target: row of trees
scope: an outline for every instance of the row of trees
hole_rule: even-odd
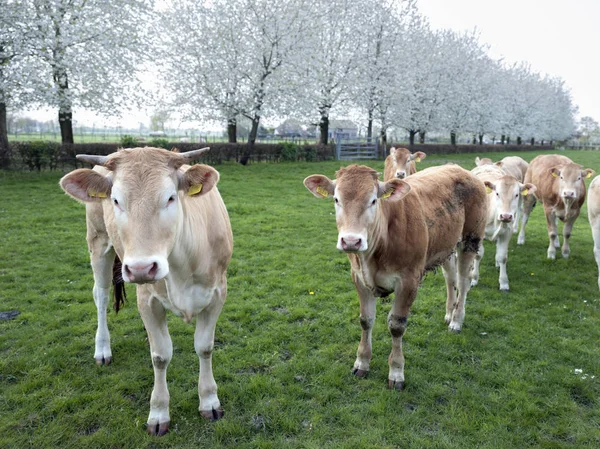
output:
[[[384,141],[391,126],[408,131],[411,143],[433,131],[450,133],[454,143],[457,134],[467,132],[482,139],[484,134],[514,138],[562,139],[573,132],[575,107],[563,81],[533,72],[526,64],[507,65],[491,58],[476,32],[433,31],[413,0],[214,0],[207,2],[180,0],[160,3],[158,10],[152,0],[0,0],[0,155],[7,105],[12,108],[35,104],[58,108],[63,142],[72,142],[72,107],[79,106],[114,115],[116,108],[127,109],[148,105],[150,93],[140,88],[144,74],[158,77],[152,97],[157,104],[168,105],[183,119],[219,121],[227,126],[230,141],[236,141],[236,124],[242,116],[250,121],[249,154],[262,119],[272,117],[293,117],[319,126],[321,143],[327,143],[330,116],[361,116],[371,137],[376,124]]]

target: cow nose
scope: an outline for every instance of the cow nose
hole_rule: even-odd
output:
[[[569,190],[564,190],[563,193],[563,197],[566,198],[575,198],[575,191]]]
[[[504,213],[500,214],[500,221],[505,222],[511,222],[513,219],[513,214],[511,213]]]
[[[123,270],[125,275],[124,280],[129,282],[140,283],[151,282],[155,280],[156,275],[158,271],[158,266],[157,262],[153,262],[147,263],[143,263],[123,264]]]
[[[341,245],[343,250],[346,251],[356,251],[360,248],[362,241],[362,239],[358,237],[346,236],[341,238]]]
[[[396,173],[396,177],[400,179],[401,179],[405,178],[406,174],[406,172],[404,171],[397,171]]]

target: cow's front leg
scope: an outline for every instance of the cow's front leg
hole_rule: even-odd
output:
[[[150,411],[147,423],[147,430],[150,435],[161,436],[168,432],[170,422],[169,407],[169,394],[166,379],[167,368],[172,357],[172,342],[168,330],[166,318],[166,311],[158,299],[151,294],[148,287],[144,285],[137,285],[137,302],[139,311],[147,331],[154,374],[154,385],[151,396],[150,405]]]
[[[94,357],[98,365],[109,365],[112,360],[112,355],[110,343],[110,336],[107,323],[107,308],[109,301],[109,294],[113,274],[112,269],[115,258],[115,253],[105,229],[102,216],[102,207],[98,205],[87,206],[87,240],[94,280],[93,296],[97,311],[97,329],[95,339],[95,352]]]
[[[465,316],[465,309],[467,293],[470,289],[471,283],[470,277],[473,263],[477,253],[469,250],[470,249],[465,250],[465,246],[461,243],[457,252],[457,263],[458,295],[456,304],[452,314],[452,318],[449,324],[449,330],[460,333]]]
[[[512,236],[512,230],[507,227],[504,231],[499,234],[496,241],[496,264],[499,268],[499,289],[502,291],[509,291],[509,282],[507,272],[507,262],[509,242]]]
[[[392,339],[392,349],[388,361],[389,366],[388,385],[389,389],[403,390],[405,385],[404,368],[404,358],[402,348],[402,339],[406,330],[408,314],[411,306],[417,294],[418,280],[415,276],[403,276],[399,286],[396,290],[396,298],[388,316],[388,326]]]
[[[199,411],[203,418],[214,421],[223,417],[224,413],[217,395],[217,385],[213,375],[212,364],[212,356],[214,345],[214,335],[216,323],[219,316],[226,297],[226,286],[219,291],[215,292],[211,304],[207,307],[197,316],[196,327],[194,338],[194,344],[195,350],[199,358],[200,369],[198,385],[199,403]]]
[[[556,248],[560,246],[558,235],[558,219],[556,215],[549,206],[547,209],[545,206],[545,211],[549,241],[549,246],[547,252],[547,258],[550,259],[555,260],[556,254]]]
[[[457,262],[456,253],[452,253],[448,260],[442,264],[442,270],[446,284],[447,295],[446,308],[445,321],[447,324],[450,322],[457,298],[457,292],[458,288],[457,279]]]
[[[353,273],[353,279],[358,293],[360,304],[360,324],[362,329],[360,341],[357,352],[357,357],[354,363],[352,373],[359,377],[365,377],[370,369],[370,363],[372,356],[372,329],[375,321],[376,311],[376,299],[371,290],[365,287],[357,278]]]
[[[523,207],[521,221],[521,227],[518,236],[517,244],[522,246],[525,242],[525,229],[531,212],[536,202],[536,199],[534,195],[527,195],[523,201]]]
[[[561,250],[563,258],[569,258],[570,254],[570,250],[569,241],[574,223],[580,213],[576,213],[573,217],[566,218],[563,230],[563,241],[562,250]]]

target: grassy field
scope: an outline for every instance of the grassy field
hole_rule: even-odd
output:
[[[590,230],[585,207],[573,230],[570,259],[546,260],[547,236],[542,208],[536,207],[531,215],[525,247],[510,244],[508,267],[511,292],[499,293],[493,245],[486,241],[486,255],[482,263],[480,284],[469,293],[463,333],[451,334],[444,323],[445,288],[441,271],[427,274],[412,310],[404,339],[406,391],[387,390],[387,359],[392,343],[385,323],[391,299],[380,301],[373,337],[373,359],[367,379],[358,379],[350,374],[360,336],[358,299],[350,279],[347,257],[334,248],[337,234],[331,201],[318,201],[301,184],[306,175],[321,173],[333,177],[339,162],[286,164],[222,165],[220,189],[231,216],[235,248],[229,271],[229,297],[218,322],[213,367],[226,417],[215,423],[202,421],[197,410],[198,361],[193,346],[194,328],[173,315],[168,318],[175,352],[168,373],[172,420],[170,433],[158,440],[145,433],[153,375],[145,331],[136,309],[134,286],[128,286],[129,302],[119,314],[109,313],[114,360],[110,366],[98,367],[93,360],[96,313],[92,297],[92,277],[85,240],[84,208],[64,195],[57,184],[62,173],[0,173],[0,311],[19,310],[20,316],[0,323],[0,448],[463,448],[600,448],[600,298]],[[420,164],[420,168],[452,161],[472,169],[474,155],[453,155],[446,158],[432,155]],[[574,160],[600,172],[600,152],[564,152]],[[381,160],[367,164],[382,170]],[[503,153],[480,155],[500,159]],[[535,153],[522,154],[529,161]]]

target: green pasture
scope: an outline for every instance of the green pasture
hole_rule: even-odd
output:
[[[591,234],[585,207],[573,230],[570,259],[546,260],[548,242],[542,208],[538,205],[531,215],[525,247],[511,242],[508,264],[511,292],[499,292],[493,245],[486,241],[486,255],[482,263],[480,284],[469,292],[463,333],[449,333],[444,323],[445,289],[441,271],[427,274],[412,310],[404,340],[406,389],[401,392],[387,390],[387,359],[392,343],[385,323],[392,299],[380,300],[373,338],[373,359],[368,377],[360,380],[350,374],[360,336],[358,299],[350,279],[348,258],[335,248],[337,234],[332,201],[315,199],[302,185],[304,177],[318,172],[332,177],[340,162],[220,165],[219,187],[230,214],[236,244],[229,272],[229,296],[217,325],[213,367],[226,417],[215,423],[203,421],[197,410],[198,361],[193,346],[194,327],[170,314],[169,323],[175,352],[168,373],[171,402],[171,431],[160,439],[148,436],[144,428],[154,378],[146,335],[135,305],[135,287],[127,285],[128,303],[118,314],[108,313],[114,360],[110,366],[96,366],[93,359],[96,315],[85,235],[84,207],[67,197],[57,185],[62,173],[0,173],[0,312],[19,310],[20,316],[0,322],[0,448],[386,448],[600,448],[600,300]],[[475,155],[428,156],[419,168],[454,161],[471,170]],[[600,153],[570,151],[562,153],[600,173]],[[382,171],[383,161],[369,161],[369,165]],[[478,155],[500,160],[503,152]],[[536,153],[521,154],[529,161]]]

